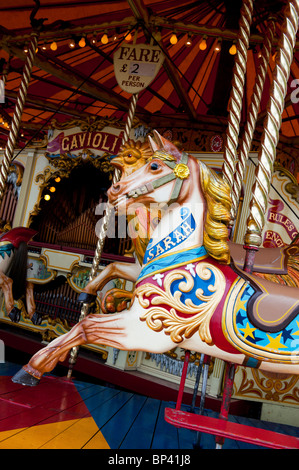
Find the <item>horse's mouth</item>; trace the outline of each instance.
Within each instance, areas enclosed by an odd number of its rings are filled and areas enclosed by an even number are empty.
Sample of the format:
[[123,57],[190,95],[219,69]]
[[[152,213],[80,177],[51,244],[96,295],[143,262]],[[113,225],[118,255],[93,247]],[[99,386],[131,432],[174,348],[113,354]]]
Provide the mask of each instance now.
[[109,203],[113,208],[116,213],[120,210],[123,205],[124,209],[126,206],[127,197],[128,196],[124,195],[120,197],[111,198],[110,196],[109,201]]

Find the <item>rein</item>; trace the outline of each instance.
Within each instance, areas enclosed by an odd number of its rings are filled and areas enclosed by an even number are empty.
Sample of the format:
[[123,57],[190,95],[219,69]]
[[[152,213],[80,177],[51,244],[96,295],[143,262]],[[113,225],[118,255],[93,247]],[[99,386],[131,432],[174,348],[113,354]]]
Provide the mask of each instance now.
[[188,159],[187,153],[183,152],[180,162],[178,163],[164,159],[164,163],[174,171],[167,175],[165,175],[157,179],[152,182],[147,183],[128,192],[125,196],[129,198],[137,198],[138,196],[147,194],[152,192],[156,189],[176,179],[176,181],[171,197],[167,204],[170,205],[178,199],[184,179],[188,178],[190,171],[187,165]]

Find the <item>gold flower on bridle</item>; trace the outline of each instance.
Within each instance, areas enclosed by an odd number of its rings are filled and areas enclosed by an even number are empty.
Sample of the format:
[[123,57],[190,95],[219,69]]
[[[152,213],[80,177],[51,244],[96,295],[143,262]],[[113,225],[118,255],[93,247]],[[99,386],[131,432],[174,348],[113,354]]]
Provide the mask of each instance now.
[[[185,163],[179,163],[174,166],[173,171],[176,177],[180,179],[186,179],[190,175],[190,171],[188,167]],[[155,158],[157,158],[163,161],[175,162],[176,160],[174,156],[173,156],[167,152],[162,150],[158,150],[153,154],[152,158],[147,161],[149,161]]]
[[179,163],[174,167],[173,171],[176,177],[182,179],[186,179],[190,175],[190,171],[187,165],[183,163]]

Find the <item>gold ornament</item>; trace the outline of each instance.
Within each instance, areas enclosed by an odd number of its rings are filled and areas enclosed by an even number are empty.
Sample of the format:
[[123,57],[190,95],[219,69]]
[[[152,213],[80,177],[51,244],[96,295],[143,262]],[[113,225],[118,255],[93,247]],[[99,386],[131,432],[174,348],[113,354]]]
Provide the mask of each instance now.
[[182,163],[180,163],[176,165],[173,171],[176,177],[181,179],[185,179],[189,177],[190,173],[190,171],[187,165]]
[[[212,272],[215,278],[214,285],[209,286],[210,295],[206,296],[200,288],[197,289],[196,296],[202,303],[199,305],[194,304],[192,300],[188,299],[185,304],[181,299],[182,293],[190,292],[194,288],[195,280],[190,273],[182,269],[175,270],[165,275],[161,288],[149,282],[141,285],[135,290],[135,294],[140,304],[145,310],[140,319],[145,322],[152,330],[158,332],[162,330],[169,335],[174,343],[179,343],[185,339],[190,338],[193,334],[197,332],[202,340],[211,346],[213,342],[210,330],[210,320],[218,305],[224,293],[226,283],[224,275],[219,269],[207,262],[197,263],[196,269],[196,275],[202,280],[207,281],[212,278]],[[179,290],[172,292],[172,283],[180,279]],[[166,310],[162,305],[168,306],[171,308]],[[152,295],[151,301],[147,300]],[[179,316],[182,312],[185,316]]]

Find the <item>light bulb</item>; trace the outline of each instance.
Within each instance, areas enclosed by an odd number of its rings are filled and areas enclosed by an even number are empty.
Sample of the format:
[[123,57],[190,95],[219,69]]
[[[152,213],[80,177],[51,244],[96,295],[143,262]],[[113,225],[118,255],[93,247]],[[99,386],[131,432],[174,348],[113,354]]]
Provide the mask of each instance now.
[[53,41],[50,46],[50,48],[52,51],[56,51],[58,47],[56,42],[54,41]]
[[90,41],[92,43],[90,44],[96,45],[97,41],[96,35],[94,34]]
[[104,45],[108,43],[109,39],[108,40],[108,35],[105,33],[104,33],[101,39],[102,44],[104,44]]
[[81,48],[85,47],[86,43],[85,39],[86,38],[82,37],[79,42],[78,44]]
[[45,200],[48,201],[50,200],[51,196],[48,194],[47,193],[44,197]]
[[190,36],[189,35],[185,43],[186,46],[189,47],[192,45],[192,41]]
[[218,53],[219,52],[221,51],[221,44],[222,40],[220,39],[218,39],[217,43],[214,49],[214,51]]
[[203,51],[206,50],[207,46],[206,40],[206,36],[204,36],[200,42],[199,45],[199,49]]
[[76,47],[74,46],[76,45],[74,39],[71,39],[68,43],[68,45],[71,49]]
[[229,50],[229,52],[231,55],[235,55],[237,52],[237,48],[235,44],[233,44]]
[[173,45],[177,44],[178,40],[178,39],[175,33],[173,33],[170,39],[170,43]]
[[52,186],[49,188],[50,192],[54,193],[56,190],[57,189],[53,186]]
[[57,182],[57,183],[61,181],[61,178],[59,176],[55,178],[55,182]]
[[132,34],[129,32],[128,32],[125,37],[126,42],[127,41],[131,41],[132,37]]

